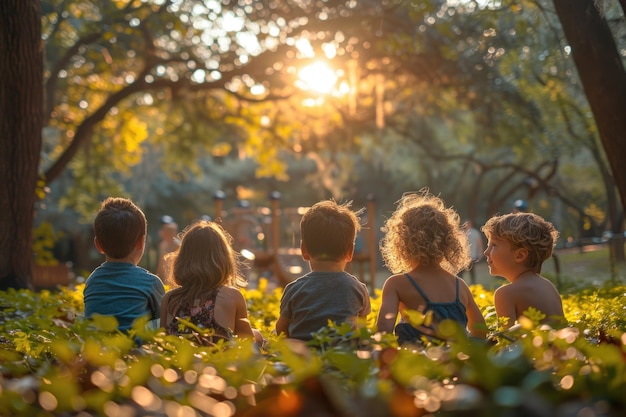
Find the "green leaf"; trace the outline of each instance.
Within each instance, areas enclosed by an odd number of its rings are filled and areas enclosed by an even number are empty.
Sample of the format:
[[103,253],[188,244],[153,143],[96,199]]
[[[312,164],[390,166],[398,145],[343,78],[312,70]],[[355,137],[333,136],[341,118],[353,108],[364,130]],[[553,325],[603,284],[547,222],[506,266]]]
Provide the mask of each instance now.
[[116,317],[97,314],[94,314],[91,318],[91,322],[96,328],[105,332],[113,332],[117,330],[119,323]]

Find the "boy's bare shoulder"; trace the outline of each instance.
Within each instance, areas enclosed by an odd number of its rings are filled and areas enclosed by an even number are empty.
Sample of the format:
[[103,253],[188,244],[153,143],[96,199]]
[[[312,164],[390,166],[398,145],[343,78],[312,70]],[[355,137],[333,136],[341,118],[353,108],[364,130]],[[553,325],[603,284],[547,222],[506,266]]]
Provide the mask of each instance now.
[[507,292],[515,291],[515,287],[514,283],[509,282],[502,285],[495,289],[494,294],[494,295],[499,293],[500,294],[509,293]]
[[538,274],[534,274],[530,279],[519,280],[514,283],[519,287],[525,286],[525,287],[541,289],[549,287],[554,287],[554,284],[548,279]]
[[552,282],[546,278],[538,274],[529,279],[523,279],[505,284],[496,289],[494,295],[506,296],[515,298],[528,297],[532,294],[545,294],[558,291]]

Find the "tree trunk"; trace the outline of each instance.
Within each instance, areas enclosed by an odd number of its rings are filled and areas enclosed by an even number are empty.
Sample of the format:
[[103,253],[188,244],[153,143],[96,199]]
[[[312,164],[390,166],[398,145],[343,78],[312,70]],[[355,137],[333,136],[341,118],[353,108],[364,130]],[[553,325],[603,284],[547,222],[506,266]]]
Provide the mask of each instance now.
[[0,100],[0,289],[31,287],[32,231],[38,169],[40,156],[43,113],[43,54],[41,35],[41,5],[39,0],[1,0],[0,6]]
[[626,127],[626,75],[617,46],[607,22],[596,7],[594,0],[553,0],[558,15],[567,39],[572,49],[572,54],[587,98],[596,122],[601,140],[610,165],[613,176],[621,198],[622,205],[626,210],[626,172],[623,168],[623,164],[626,159],[626,142],[623,137]]

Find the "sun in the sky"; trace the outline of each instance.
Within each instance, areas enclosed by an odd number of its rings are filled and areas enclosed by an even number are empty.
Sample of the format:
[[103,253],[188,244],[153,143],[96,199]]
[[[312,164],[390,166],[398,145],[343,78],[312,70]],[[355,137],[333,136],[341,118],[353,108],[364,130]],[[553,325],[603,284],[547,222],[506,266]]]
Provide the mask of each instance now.
[[338,77],[335,71],[326,63],[321,61],[317,61],[304,67],[299,71],[296,85],[301,89],[305,91],[311,91],[322,94],[330,94],[336,87]]

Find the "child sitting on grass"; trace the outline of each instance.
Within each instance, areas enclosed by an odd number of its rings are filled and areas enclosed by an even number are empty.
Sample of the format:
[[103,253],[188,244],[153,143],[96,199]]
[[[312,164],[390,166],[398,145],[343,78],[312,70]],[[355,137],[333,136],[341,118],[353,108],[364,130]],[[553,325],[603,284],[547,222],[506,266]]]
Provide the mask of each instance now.
[[[446,319],[456,321],[459,325],[468,330],[471,336],[486,337],[486,323],[467,284],[455,275],[471,262],[467,237],[460,225],[459,215],[452,209],[445,207],[443,200],[424,190],[418,193],[405,194],[401,199],[396,210],[385,224],[385,235],[381,244],[381,249],[386,265],[394,275],[390,276],[383,285],[381,305],[377,321],[378,331],[388,333],[395,332],[399,344],[409,343],[419,343],[423,335],[436,335],[437,324]],[[402,314],[405,309],[423,312],[432,311],[435,326],[412,327],[404,318],[396,325],[398,313]]]
[[91,318],[94,314],[112,316],[117,319],[119,330],[128,331],[137,318],[147,316],[151,321],[159,319],[161,303],[164,293],[164,287],[159,277],[138,266],[137,266],[143,255],[146,241],[147,223],[144,213],[130,199],[110,197],[103,201],[94,221],[95,245],[98,251],[106,256],[106,261],[94,270],[87,280],[84,289],[84,317]]
[[170,279],[176,287],[166,293],[162,303],[161,326],[166,329],[167,334],[191,334],[193,330],[177,319],[184,319],[200,329],[212,330],[213,334],[210,340],[200,340],[204,343],[214,342],[216,337],[231,339],[234,335],[244,338],[255,338],[260,345],[263,341],[261,334],[254,332],[248,319],[247,302],[237,287],[245,285],[245,281],[240,277],[236,255],[231,245],[232,239],[224,229],[216,223],[202,220],[195,223],[183,232],[181,243],[178,249],[169,255],[174,259]]
[[540,275],[543,262],[551,256],[559,234],[552,224],[536,214],[519,212],[493,217],[481,228],[489,240],[485,254],[491,275],[502,277],[511,282],[498,288],[494,294],[494,302],[498,318],[506,320],[504,324],[505,328],[510,328],[531,306],[545,315],[544,322],[555,324],[565,321],[560,294],[552,283]]
[[346,264],[352,260],[357,232],[361,229],[357,214],[351,211],[348,204],[341,205],[331,200],[315,203],[303,216],[300,225],[302,239],[301,244],[302,258],[310,263],[311,272],[288,284],[284,289],[280,304],[280,315],[276,324],[276,333],[285,335],[290,338],[306,341],[313,339],[313,334],[328,325],[329,320],[338,324],[349,321],[355,326],[358,317],[365,318],[371,311],[369,293],[365,284],[345,271]]

